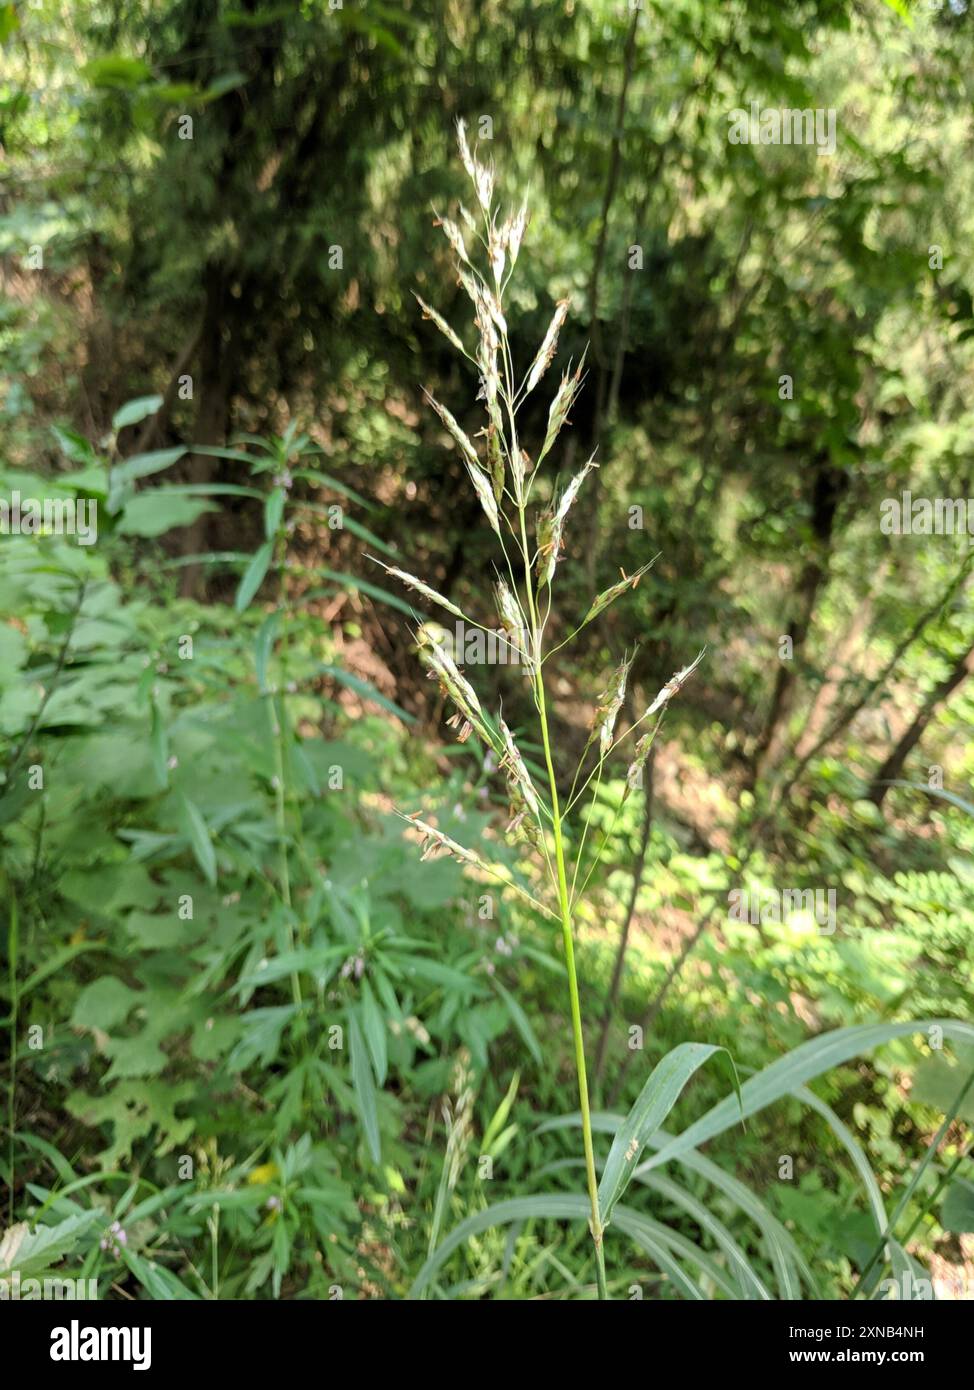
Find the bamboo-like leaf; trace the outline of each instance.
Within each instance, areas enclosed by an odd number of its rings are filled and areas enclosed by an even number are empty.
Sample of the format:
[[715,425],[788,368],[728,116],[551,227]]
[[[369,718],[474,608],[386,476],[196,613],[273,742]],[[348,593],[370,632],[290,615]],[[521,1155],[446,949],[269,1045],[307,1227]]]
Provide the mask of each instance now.
[[244,611],[257,593],[270,565],[274,548],[274,540],[268,540],[255,551],[242,577],[235,600],[235,607],[238,612]]
[[540,1068],[543,1064],[543,1055],[539,1041],[525,1011],[511,992],[495,978],[492,983],[506,1005],[514,1025],[535,1061]]
[[[499,1202],[469,1217],[452,1230],[429,1256],[417,1275],[409,1292],[409,1299],[417,1299],[433,1280],[447,1259],[470,1239],[488,1229],[538,1219],[585,1222],[592,1212],[587,1197],[573,1194],[527,1196]],[[686,1297],[701,1302],[706,1296],[703,1289],[685,1274],[676,1258],[677,1254],[694,1263],[732,1298],[740,1296],[740,1290],[729,1275],[687,1239],[623,1205],[618,1205],[615,1212],[616,1228],[631,1238],[673,1282]]]
[[608,1226],[615,1205],[627,1187],[648,1139],[660,1126],[678,1099],[689,1080],[701,1065],[716,1054],[730,1055],[725,1048],[707,1044],[683,1043],[674,1048],[657,1064],[615,1137],[606,1162],[599,1187],[599,1207],[603,1225]]
[[362,1027],[373,1065],[377,1082],[380,1087],[384,1085],[386,1079],[388,1062],[386,1023],[377,1003],[369,982],[366,978],[362,983],[361,1013],[362,1017]]
[[350,1012],[348,1016],[348,1026],[350,1065],[352,1082],[360,1117],[373,1161],[378,1164],[381,1160],[381,1145],[378,1121],[375,1086],[372,1069],[372,1065],[359,1022],[355,1014]]
[[207,880],[211,885],[217,882],[217,863],[214,847],[204,819],[195,803],[184,795],[181,799],[181,805],[183,828],[195,856]]
[[735,1271],[741,1282],[744,1298],[770,1301],[771,1294],[746,1255],[727,1228],[703,1203],[682,1188],[674,1181],[656,1173],[644,1177],[641,1181],[653,1191],[687,1213],[701,1229],[711,1236],[730,1261],[730,1268]]
[[853,1134],[831,1107],[806,1087],[798,1087],[794,1092],[797,1098],[824,1118],[850,1156],[865,1188],[878,1233],[882,1234],[887,1224],[885,1205],[879,1185],[865,1153]]
[[[676,1159],[680,1166],[702,1178],[724,1194],[757,1225],[766,1243],[769,1257],[775,1270],[782,1299],[790,1300],[800,1299],[801,1290],[798,1274],[804,1280],[813,1297],[819,1297],[817,1282],[810,1266],[790,1233],[749,1188],[735,1177],[725,1172],[716,1164],[693,1149]],[[591,1116],[593,1132],[614,1135],[623,1124],[624,1116],[603,1112],[593,1112]],[[560,1129],[581,1127],[581,1115],[576,1112],[543,1122],[535,1132],[539,1135]],[[670,1142],[673,1136],[660,1128],[647,1142],[647,1148],[655,1150]],[[652,1177],[638,1169],[633,1176],[635,1181],[646,1184]],[[568,1160],[568,1164],[576,1164],[581,1160]]]
[[721,1101],[681,1134],[673,1138],[640,1166],[643,1173],[677,1158],[726,1130],[741,1119],[756,1113],[830,1069],[896,1038],[924,1032],[933,1027],[942,1028],[944,1036],[968,1045],[974,1045],[974,1025],[954,1019],[923,1020],[852,1026],[831,1031],[802,1044],[746,1081],[741,1088],[739,1104],[729,1097]]

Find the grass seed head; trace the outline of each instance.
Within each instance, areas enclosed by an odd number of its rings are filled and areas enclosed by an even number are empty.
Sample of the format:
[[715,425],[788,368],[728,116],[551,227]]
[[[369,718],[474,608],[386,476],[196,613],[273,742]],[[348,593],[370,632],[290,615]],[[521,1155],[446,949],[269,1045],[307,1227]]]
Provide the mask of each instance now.
[[557,304],[553,316],[541,345],[532,364],[526,384],[525,395],[530,394],[549,366],[556,352],[559,333],[567,315],[570,304],[569,299],[561,299]]

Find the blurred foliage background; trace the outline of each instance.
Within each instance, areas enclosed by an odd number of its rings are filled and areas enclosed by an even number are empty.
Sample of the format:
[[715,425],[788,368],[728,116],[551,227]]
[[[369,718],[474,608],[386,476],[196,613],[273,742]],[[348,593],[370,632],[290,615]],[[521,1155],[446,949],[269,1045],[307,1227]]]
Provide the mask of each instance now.
[[[35,0],[0,5],[0,465],[4,494],[98,500],[99,542],[0,537],[0,862],[4,876],[5,1220],[30,1222],[34,1270],[82,1266],[110,1291],[165,1297],[401,1297],[448,1228],[501,1196],[577,1188],[576,1135],[538,1126],[575,1108],[559,947],[549,925],[443,862],[419,867],[390,808],[420,809],[530,882],[531,853],[503,841],[503,790],[473,748],[450,739],[434,689],[415,675],[413,603],[364,554],[402,565],[490,624],[491,548],[460,459],[421,396],[425,385],[474,433],[477,388],[418,310],[415,291],[459,329],[468,317],[435,219],[466,196],[452,131],[463,116],[512,204],[527,196],[532,218],[510,295],[512,336],[529,363],[560,297],[572,302],[560,349],[589,372],[549,483],[572,474],[596,446],[600,465],[568,528],[551,640],[567,637],[594,591],[660,554],[639,587],[563,655],[554,677],[557,770],[568,788],[604,678],[634,644],[633,709],[706,646],[705,660],[668,715],[641,794],[622,802],[622,769],[602,780],[587,815],[611,840],[579,918],[579,952],[599,1105],[626,1108],[658,1056],[687,1037],[725,1044],[745,1074],[837,1025],[969,1015],[973,968],[970,542],[966,535],[888,535],[879,524],[884,498],[973,496],[972,17],[963,1],[707,0],[435,0],[258,3],[254,0]],[[914,1269],[946,1297],[972,1296],[971,1093],[958,1102],[974,1051],[898,1040],[816,1083],[833,1121],[791,1097],[710,1145],[708,1156],[748,1181],[832,1298],[851,1294],[878,1231],[846,1133],[865,1149],[889,1212],[937,1136],[901,1219]],[[592,1291],[585,1228],[544,1216],[470,1240],[438,1271],[436,1289],[465,1297],[577,1297]],[[733,1296],[728,1234],[763,1273],[767,1257],[749,1214],[718,1192],[716,1233],[682,1191],[646,1191],[646,1211],[706,1255],[699,1285],[709,1297]],[[836,110],[837,149],[730,143],[729,113],[752,106]],[[835,890],[838,930],[728,920],[726,895],[736,887]],[[607,1252],[616,1296],[683,1297],[673,1271],[614,1241]],[[529,732],[531,701],[510,671],[476,672],[511,724]],[[688,1123],[723,1094],[723,1078],[700,1074],[677,1112]],[[543,437],[546,401],[523,427]]]

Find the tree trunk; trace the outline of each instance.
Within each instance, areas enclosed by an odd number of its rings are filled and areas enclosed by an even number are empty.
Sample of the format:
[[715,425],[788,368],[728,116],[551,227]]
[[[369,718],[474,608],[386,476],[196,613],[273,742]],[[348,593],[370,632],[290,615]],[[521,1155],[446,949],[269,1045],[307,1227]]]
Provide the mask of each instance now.
[[[226,441],[235,376],[238,346],[230,326],[228,341],[224,341],[230,297],[228,273],[222,265],[211,265],[206,272],[206,301],[200,337],[200,372],[196,383],[198,402],[193,443],[208,446],[222,445]],[[206,548],[208,514],[203,514],[183,531],[181,553],[186,556],[198,553]],[[194,484],[205,484],[213,481],[218,461],[209,455],[193,454],[189,462],[189,481]],[[201,572],[199,565],[193,564],[182,569],[181,594],[185,597],[195,596]]]
[[974,668],[974,644],[957,661],[946,678],[931,690],[915,717],[876,775],[870,787],[868,799],[880,807],[889,789],[889,783],[901,778],[907,757],[919,741],[937,710],[966,679]]
[[848,486],[848,477],[842,469],[831,464],[827,455],[818,455],[814,461],[811,473],[810,501],[813,538],[811,553],[803,565],[792,603],[792,615],[787,631],[791,644],[791,659],[780,660],[768,713],[752,754],[750,785],[754,786],[778,760],[782,752],[786,727],[798,693],[797,666],[803,655],[818,599],[828,577],[831,560],[835,521],[839,504]]
[[856,700],[840,711],[816,740],[803,752],[778,793],[777,800],[783,804],[809,764],[846,728],[850,725],[878,691],[883,689],[906,652],[921,636],[925,629],[945,608],[963,583],[974,560],[974,552],[966,557],[953,581],[933,605],[920,615],[916,622],[896,646],[889,660],[877,676],[868,683]]

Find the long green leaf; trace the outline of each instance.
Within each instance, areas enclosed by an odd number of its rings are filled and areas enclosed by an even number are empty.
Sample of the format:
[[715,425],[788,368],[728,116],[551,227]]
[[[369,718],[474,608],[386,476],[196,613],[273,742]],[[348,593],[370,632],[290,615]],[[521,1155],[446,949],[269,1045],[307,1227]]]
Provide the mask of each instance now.
[[212,885],[216,883],[217,875],[217,864],[215,851],[205,820],[194,802],[183,795],[181,803],[183,827],[195,856],[208,882]]
[[745,1298],[770,1301],[771,1294],[752,1266],[744,1252],[723,1223],[708,1210],[705,1204],[670,1179],[658,1174],[644,1176],[641,1182],[688,1214],[701,1228],[709,1234],[729,1258],[731,1269],[736,1271],[741,1280],[741,1289]]
[[356,676],[340,667],[328,664],[321,664],[317,669],[319,674],[328,676],[337,682],[356,692],[364,698],[378,705],[407,723],[415,723],[415,718],[391,700],[384,696],[369,682]]
[[721,1101],[696,1122],[661,1148],[641,1166],[644,1172],[660,1166],[697,1147],[725,1131],[742,1118],[747,1118],[814,1078],[854,1057],[896,1038],[926,1031],[933,1027],[941,1028],[945,1036],[964,1043],[974,1044],[974,1025],[951,1019],[926,1020],[854,1026],[835,1030],[809,1040],[746,1081],[742,1087],[738,1105],[732,1097]]
[[614,1206],[625,1190],[648,1139],[661,1125],[678,1099],[690,1078],[710,1058],[719,1053],[729,1056],[725,1049],[714,1045],[694,1043],[683,1043],[674,1048],[657,1064],[614,1138],[603,1172],[599,1188],[599,1207],[603,1225],[608,1227]]
[[235,601],[235,608],[239,613],[247,608],[260,587],[272,560],[274,547],[274,540],[264,542],[254,553],[242,577]]
[[353,1013],[348,1013],[348,1026],[351,1075],[359,1113],[371,1155],[375,1163],[381,1162],[381,1145],[377,1111],[375,1086],[370,1059],[358,1020]]
[[492,983],[504,1002],[517,1031],[539,1067],[543,1065],[543,1056],[541,1046],[528,1017],[521,1005],[511,992],[497,980],[493,978]]
[[383,1086],[386,1079],[388,1062],[386,1021],[380,1010],[369,982],[366,978],[362,983],[361,1013],[362,1027],[375,1072],[377,1084]]
[[[588,1197],[571,1194],[553,1194],[521,1197],[499,1202],[469,1217],[454,1228],[431,1254],[418,1273],[409,1293],[410,1299],[417,1299],[431,1282],[447,1259],[470,1239],[488,1229],[534,1219],[585,1221],[591,1215]],[[615,1214],[616,1226],[638,1245],[687,1297],[701,1302],[707,1295],[682,1270],[673,1252],[696,1264],[731,1297],[740,1296],[734,1281],[706,1255],[685,1238],[623,1205],[618,1205]]]
[[[725,1172],[705,1156],[691,1150],[676,1160],[681,1166],[701,1177],[722,1192],[756,1223],[764,1237],[769,1256],[775,1269],[782,1297],[787,1300],[800,1299],[801,1289],[795,1271],[803,1277],[813,1297],[818,1297],[817,1281],[803,1254],[788,1231],[755,1194],[735,1177]],[[623,1116],[604,1112],[595,1112],[591,1115],[593,1132],[615,1135],[623,1121]],[[577,1112],[542,1123],[535,1131],[538,1135],[564,1128],[581,1126],[581,1115]],[[647,1142],[647,1148],[657,1149],[670,1142],[672,1135],[660,1128]],[[648,1176],[637,1169],[634,1179],[644,1183],[648,1181]],[[568,1160],[569,1165],[577,1164],[581,1160]]]

